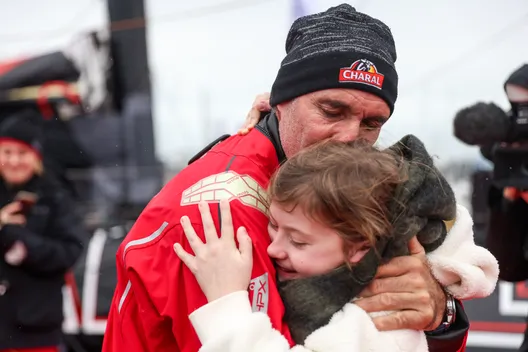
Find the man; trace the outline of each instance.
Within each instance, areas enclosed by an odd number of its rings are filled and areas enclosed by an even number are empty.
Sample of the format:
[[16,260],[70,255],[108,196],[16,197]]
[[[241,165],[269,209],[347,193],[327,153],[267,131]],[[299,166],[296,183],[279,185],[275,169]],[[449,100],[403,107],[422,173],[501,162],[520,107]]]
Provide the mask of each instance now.
[[[254,250],[253,278],[249,291],[254,310],[265,312],[270,316],[273,326],[292,342],[286,324],[283,320],[284,308],[277,290],[274,267],[266,252],[269,241],[265,190],[271,176],[283,160],[315,142],[329,138],[346,142],[360,138],[375,143],[382,125],[391,115],[397,95],[397,74],[394,67],[396,56],[394,42],[389,28],[378,20],[357,12],[350,5],[340,5],[322,13],[301,18],[293,24],[286,42],[286,55],[271,91],[271,104],[275,109],[245,136],[233,136],[214,146],[169,182],[146,208],[117,252],[118,283],[112,305],[103,352],[170,351],[196,352],[201,347],[187,316],[207,302],[194,277],[177,258],[172,249],[175,242],[181,243],[185,250],[191,251],[179,222],[183,215],[188,215],[199,235],[203,236],[197,205],[200,200],[207,200],[216,215],[214,221],[219,225],[218,202],[230,198],[234,227],[245,226],[252,239]],[[431,350],[456,351],[463,347],[468,324],[459,305],[454,325],[449,326],[454,313],[450,304],[445,317],[446,304],[452,303],[432,277],[422,254],[399,258],[380,269],[379,278],[363,294],[362,307],[368,311],[396,310],[395,315],[376,319],[377,328],[433,330],[440,327],[431,338]]]

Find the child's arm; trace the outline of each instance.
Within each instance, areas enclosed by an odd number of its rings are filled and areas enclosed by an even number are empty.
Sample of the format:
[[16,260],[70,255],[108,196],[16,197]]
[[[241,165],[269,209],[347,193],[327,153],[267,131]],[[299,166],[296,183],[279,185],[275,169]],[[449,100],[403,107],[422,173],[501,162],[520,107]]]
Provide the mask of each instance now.
[[400,352],[407,351],[419,352],[427,350],[427,344],[424,333],[418,331],[404,330],[388,332],[379,332],[375,327],[369,315],[355,304],[348,304],[340,311],[335,314],[329,324],[315,331],[306,339],[304,346],[298,345],[290,349],[288,342],[277,330],[273,329],[268,316],[263,313],[251,312],[247,291],[239,291],[211,302],[192,313],[190,319],[202,344],[201,352],[283,352],[287,351],[298,352],[341,352],[366,351],[377,352],[396,351]]

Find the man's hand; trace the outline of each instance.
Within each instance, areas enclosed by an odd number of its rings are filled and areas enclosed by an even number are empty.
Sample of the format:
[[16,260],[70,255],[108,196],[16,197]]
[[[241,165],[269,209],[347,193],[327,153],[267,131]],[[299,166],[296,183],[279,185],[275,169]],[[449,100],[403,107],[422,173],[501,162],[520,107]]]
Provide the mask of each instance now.
[[269,102],[270,98],[270,93],[263,93],[256,96],[251,109],[247,115],[243,126],[238,132],[239,135],[245,135],[259,122],[261,113],[271,111],[271,107]]
[[428,266],[424,249],[415,237],[409,243],[410,255],[395,258],[379,268],[376,277],[371,283],[361,294],[361,299],[353,302],[368,312],[396,311],[390,315],[372,318],[376,326],[381,331],[404,329],[431,331],[437,328],[442,322],[446,305],[446,293],[432,275]]

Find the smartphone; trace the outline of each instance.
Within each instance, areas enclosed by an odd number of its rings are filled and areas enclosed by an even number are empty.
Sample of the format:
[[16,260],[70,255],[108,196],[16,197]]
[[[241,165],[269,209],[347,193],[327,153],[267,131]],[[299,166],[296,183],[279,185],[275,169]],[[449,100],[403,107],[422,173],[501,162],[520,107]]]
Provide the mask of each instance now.
[[27,214],[35,204],[37,202],[38,198],[37,194],[30,192],[25,191],[21,191],[15,196],[14,200],[20,202],[22,205],[22,209],[19,213]]

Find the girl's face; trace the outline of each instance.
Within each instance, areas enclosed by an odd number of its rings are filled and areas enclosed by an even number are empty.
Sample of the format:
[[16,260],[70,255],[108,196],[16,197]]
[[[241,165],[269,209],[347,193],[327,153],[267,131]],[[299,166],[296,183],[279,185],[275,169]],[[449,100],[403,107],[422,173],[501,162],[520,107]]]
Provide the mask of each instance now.
[[6,183],[15,185],[27,183],[34,175],[37,166],[40,162],[39,156],[29,147],[21,143],[14,141],[3,141],[0,145],[0,173]]
[[[324,274],[340,266],[346,262],[355,263],[359,261],[367,251],[366,249],[359,250],[351,249],[350,254],[346,255],[343,250],[344,241],[337,232],[327,226],[313,220],[305,215],[302,208],[298,206],[291,212],[287,211],[273,201],[269,208],[270,216],[268,231],[272,242],[268,248],[268,255],[275,261],[279,280],[290,280]],[[358,244],[357,248],[362,248],[364,244]]]

